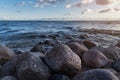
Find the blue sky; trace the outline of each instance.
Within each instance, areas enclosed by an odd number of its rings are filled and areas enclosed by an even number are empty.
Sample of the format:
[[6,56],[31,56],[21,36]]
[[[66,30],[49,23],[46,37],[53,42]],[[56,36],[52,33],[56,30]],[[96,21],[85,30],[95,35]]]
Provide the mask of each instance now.
[[[120,8],[119,0],[115,0],[115,2],[109,2],[112,0],[106,0],[107,2],[106,4],[96,3],[97,0],[2,0],[0,3],[0,19],[3,20],[9,19],[12,20],[16,19],[19,20],[23,20],[28,19],[26,20],[33,19],[33,20],[40,19],[71,19],[75,20],[88,19],[107,19],[112,18],[110,19],[118,18],[119,20],[119,17],[115,15],[120,15],[119,6]],[[105,3],[105,0],[101,3]]]

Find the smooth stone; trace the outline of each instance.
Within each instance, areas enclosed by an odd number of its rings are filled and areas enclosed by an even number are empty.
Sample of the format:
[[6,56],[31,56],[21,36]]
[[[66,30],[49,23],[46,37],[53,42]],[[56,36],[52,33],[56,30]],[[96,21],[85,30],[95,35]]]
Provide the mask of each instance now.
[[90,49],[97,46],[98,45],[94,42],[88,40],[84,40],[83,43],[88,49]]
[[73,52],[67,45],[61,44],[56,44],[53,48],[47,51],[45,56],[44,60],[53,71],[57,73],[61,73],[66,75],[69,76],[73,76],[77,74],[81,69],[81,61],[80,57]]
[[94,70],[89,70],[81,73],[75,76],[72,80],[119,80],[117,76],[113,73],[110,71],[102,69],[92,69]]
[[65,43],[71,48],[71,50],[77,54],[78,56],[82,57],[83,53],[84,53],[89,50],[85,47],[85,46],[80,44],[77,42],[67,42],[69,43]]
[[115,62],[114,62],[112,66],[113,68],[114,69],[118,72],[120,72],[120,59],[118,60]]
[[106,64],[110,62],[109,61],[107,57],[101,52],[95,49],[91,49],[89,50],[85,53],[83,55],[82,60],[86,66],[97,68],[104,67],[102,66],[108,65]]
[[46,50],[45,49],[42,45],[38,44],[37,44],[29,51],[34,52],[40,52],[45,53]]
[[52,75],[53,76],[49,79],[52,80],[69,80],[71,79],[67,76],[58,74],[56,74]]
[[11,59],[2,66],[1,72],[1,76],[8,76],[6,75],[12,76],[16,76],[16,68],[18,60],[18,57],[15,57]]
[[5,76],[0,79],[1,80],[18,80],[14,77],[10,76]]
[[41,54],[30,53],[26,53],[26,54],[21,55],[19,59],[19,62],[16,69],[17,73],[17,76],[19,80],[48,80],[51,74],[49,73],[51,72],[49,68],[47,66],[42,60],[41,58]]
[[16,56],[17,55],[13,52],[14,51],[9,48],[4,46],[0,46],[0,64],[3,64],[11,59],[11,58]]

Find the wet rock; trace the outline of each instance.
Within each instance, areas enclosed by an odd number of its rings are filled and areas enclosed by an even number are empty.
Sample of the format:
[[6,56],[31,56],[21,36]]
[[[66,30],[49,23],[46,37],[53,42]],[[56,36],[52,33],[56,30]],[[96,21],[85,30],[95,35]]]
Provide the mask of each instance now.
[[57,34],[52,34],[47,37],[49,37],[53,39],[55,39],[60,36]]
[[47,38],[47,35],[43,34],[39,36],[42,38]]
[[38,44],[36,45],[29,51],[34,52],[40,52],[44,53],[46,51],[44,47],[42,45]]
[[120,41],[117,41],[117,42],[116,46],[120,48]]
[[74,38],[70,35],[65,35],[66,39],[72,39]]
[[5,76],[0,79],[1,80],[18,80],[14,77],[10,76]]
[[3,64],[9,60],[13,57],[17,56],[16,55],[10,48],[4,46],[0,46],[0,64]]
[[88,67],[93,67],[97,68],[105,66],[109,61],[107,57],[101,52],[97,50],[93,49],[90,50],[88,50],[85,54],[84,52],[82,59],[85,65],[90,66]]
[[81,60],[78,55],[75,54],[67,45],[61,44],[56,44],[53,48],[48,51],[47,52],[44,59],[46,63],[47,65],[48,63],[48,65],[53,71],[57,73],[61,73],[69,76],[73,76],[77,74],[81,69]]
[[83,43],[86,47],[90,49],[97,46],[98,45],[94,42],[88,40],[84,40]]
[[9,75],[12,76],[16,76],[16,68],[18,60],[18,57],[15,57],[11,59],[2,66],[1,72],[1,76],[5,76]]
[[115,61],[119,59],[120,59],[120,48],[116,46],[111,46],[107,48],[106,48],[104,52],[103,52],[105,56],[106,54],[106,58],[107,57],[112,61],[114,62]]
[[14,51],[16,55],[23,54],[26,52],[18,49],[15,49]]
[[120,72],[120,59],[118,60],[114,63],[113,63],[112,67],[113,65],[113,69],[114,69],[118,72]]
[[54,46],[55,43],[51,40],[46,40],[42,43],[45,45]]
[[57,74],[53,74],[55,75],[51,75],[53,76],[49,79],[52,80],[70,80],[70,78],[64,75]]
[[81,57],[83,54],[84,53],[89,50],[85,47],[85,46],[80,44],[77,42],[68,42],[67,44],[71,49],[71,50]]
[[72,79],[74,80],[119,80],[117,76],[113,73],[109,71],[102,69],[92,69],[94,70],[90,70],[80,73],[82,74],[79,74]]
[[82,34],[78,37],[82,39],[87,39],[88,37],[88,35],[86,34]]
[[20,60],[17,66],[17,76],[19,80],[48,80],[48,79],[50,76],[50,71],[48,67],[44,64],[41,58],[41,55],[40,54],[28,53],[29,54],[24,54],[20,56],[19,60]]

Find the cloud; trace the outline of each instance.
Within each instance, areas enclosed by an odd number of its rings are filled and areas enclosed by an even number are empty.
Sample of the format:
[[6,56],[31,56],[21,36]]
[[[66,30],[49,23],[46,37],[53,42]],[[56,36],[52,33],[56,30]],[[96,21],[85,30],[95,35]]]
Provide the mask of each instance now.
[[27,3],[24,1],[23,1],[19,3],[14,4],[17,6],[23,6]]
[[112,8],[110,9],[106,9],[98,11],[98,13],[102,13],[111,12],[116,12],[120,11],[120,9],[116,8]]
[[67,3],[66,8],[78,7],[80,7],[93,3],[94,1],[95,5],[111,5],[120,3],[120,0],[81,0],[81,1],[73,3],[74,4],[68,4]]
[[85,14],[93,12],[91,9],[87,9],[82,12],[81,13],[81,14]]
[[101,5],[106,5],[115,3],[119,1],[120,1],[120,0],[96,0],[96,4]]
[[42,7],[50,5],[54,6],[55,5],[58,3],[63,2],[61,1],[66,1],[64,0],[36,0],[34,6],[36,8]]
[[86,5],[94,1],[95,0],[82,0],[82,1],[74,3],[75,4],[68,4],[67,3],[66,8],[79,7]]

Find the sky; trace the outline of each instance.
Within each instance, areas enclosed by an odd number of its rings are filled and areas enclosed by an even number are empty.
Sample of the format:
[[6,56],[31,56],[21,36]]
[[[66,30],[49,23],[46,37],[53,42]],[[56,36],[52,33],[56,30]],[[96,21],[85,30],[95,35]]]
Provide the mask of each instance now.
[[89,20],[94,19],[92,20],[101,19],[109,19],[111,20],[118,19],[116,20],[120,19],[120,0],[1,0],[0,3],[0,20]]

